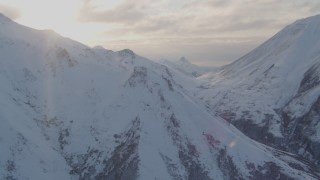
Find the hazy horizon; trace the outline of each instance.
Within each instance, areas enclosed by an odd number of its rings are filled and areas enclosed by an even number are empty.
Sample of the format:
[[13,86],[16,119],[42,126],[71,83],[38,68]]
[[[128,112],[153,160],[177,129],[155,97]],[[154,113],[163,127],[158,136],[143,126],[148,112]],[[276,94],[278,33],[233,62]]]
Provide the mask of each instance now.
[[189,0],[180,0],[176,1],[162,0],[158,1],[144,0],[131,1],[127,0],[110,0],[106,1],[100,0],[74,0],[66,1],[58,0],[54,1],[34,0],[23,2],[16,0],[0,0],[0,12],[17,22],[36,29],[51,29],[60,34],[90,46],[100,45],[107,49],[113,50],[130,49],[139,54],[153,60],[163,59],[176,60],[183,56],[195,64],[206,66],[213,66],[226,64],[239,58],[265,41],[287,25],[299,19],[318,14],[320,10],[320,2],[313,0],[262,0],[258,1],[250,0],[239,1],[235,0],[205,0],[201,1]]

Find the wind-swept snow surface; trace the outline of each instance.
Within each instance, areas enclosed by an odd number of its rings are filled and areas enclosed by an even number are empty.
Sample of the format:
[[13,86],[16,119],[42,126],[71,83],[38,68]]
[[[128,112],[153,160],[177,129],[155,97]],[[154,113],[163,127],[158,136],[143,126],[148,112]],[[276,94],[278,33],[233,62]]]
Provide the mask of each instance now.
[[207,112],[205,106],[189,94],[176,80],[187,82],[180,74],[174,74],[166,67],[150,61],[127,49],[118,52],[114,52],[100,48],[90,48],[74,41],[62,37],[50,31],[39,31],[21,26],[0,15],[0,101],[1,105],[0,116],[0,179],[271,179],[319,179],[307,162],[299,160],[297,156],[265,146],[250,139],[244,135],[226,121]]

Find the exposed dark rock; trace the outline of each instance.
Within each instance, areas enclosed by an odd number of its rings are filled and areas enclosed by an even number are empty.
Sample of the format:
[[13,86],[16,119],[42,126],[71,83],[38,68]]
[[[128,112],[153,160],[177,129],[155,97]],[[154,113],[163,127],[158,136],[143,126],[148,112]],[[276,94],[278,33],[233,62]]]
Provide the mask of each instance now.
[[67,137],[70,135],[69,130],[70,129],[64,129],[59,131],[59,135],[58,140],[61,151],[62,150],[64,149],[65,145],[69,144],[68,140],[67,142]]
[[287,175],[281,172],[281,167],[277,166],[274,162],[268,162],[263,165],[264,166],[259,166],[256,168],[254,164],[250,163],[247,163],[246,165],[251,172],[249,173],[253,176],[250,177],[250,179],[269,180],[271,179],[286,180],[294,180],[294,178],[290,177]]
[[209,134],[203,133],[203,134],[205,137],[207,141],[210,148],[217,149],[217,148],[220,144],[220,141],[215,139],[211,134]]
[[171,79],[173,77],[172,74],[166,66],[162,65],[161,66],[165,71],[165,75],[169,76]]
[[183,175],[178,174],[178,167],[175,163],[174,164],[170,158],[162,154],[161,155],[160,153],[161,157],[165,163],[166,165],[167,170],[170,176],[175,180],[182,180],[185,179],[181,176]]
[[5,179],[8,180],[17,180],[15,173],[16,173],[16,166],[15,162],[11,160],[7,160],[5,168],[6,173],[5,177],[0,177]]
[[139,162],[138,147],[140,136],[140,120],[138,116],[133,122],[131,128],[127,132],[122,135],[122,142],[116,147],[112,153],[110,158],[106,159],[102,162],[104,166],[103,171],[97,174],[94,179],[100,180],[109,179],[124,179],[122,180],[131,179],[138,179],[138,171],[139,165],[138,167]]
[[188,180],[194,180],[201,179],[206,180],[211,179],[208,175],[208,173],[201,164],[199,160],[198,161],[199,153],[196,148],[187,138],[180,134],[179,130],[180,126],[180,122],[179,121],[173,113],[169,118],[167,118],[166,125],[167,130],[172,138],[173,142],[177,147],[180,161],[185,168],[188,174],[187,177]]
[[168,86],[168,87],[172,92],[173,90],[173,86],[172,81],[164,76],[162,76],[162,79],[165,80]]
[[120,51],[118,51],[118,54],[122,57],[128,57],[134,59],[135,59],[135,54],[132,50],[128,49],[124,49]]
[[312,106],[309,111],[304,116],[295,118],[290,117],[286,112],[282,113],[284,121],[289,125],[284,127],[287,135],[287,150],[294,153],[299,154],[311,161],[315,163],[319,168],[320,164],[320,142],[310,138],[311,136],[315,135],[316,131],[317,130],[313,128],[320,122],[320,96]]
[[147,68],[145,67],[134,67],[134,70],[130,77],[127,81],[127,85],[128,83],[130,87],[135,87],[139,84],[146,84],[147,82]]
[[181,141],[181,136],[179,134],[179,124],[180,124],[176,118],[174,114],[172,114],[169,119],[166,123],[166,128],[170,135],[174,143],[179,146],[179,144]]
[[8,160],[6,164],[6,169],[8,172],[12,172],[16,170],[16,167],[14,161]]
[[253,122],[250,118],[247,118],[243,116],[241,119],[237,119],[232,121],[232,124],[235,126],[245,134],[251,138],[258,141],[268,145],[273,146],[273,147],[282,142],[283,141],[279,138],[274,137],[272,133],[269,132],[269,126],[270,122],[273,118],[273,116],[271,115],[266,114],[265,116],[264,123],[263,125],[258,125],[254,123]]
[[272,64],[266,71],[265,70],[263,74],[265,75],[263,76],[267,76],[271,70],[274,66],[274,64]]
[[180,127],[180,123],[179,122],[176,118],[174,114],[173,113],[170,117],[171,126],[172,124],[175,128],[179,128]]
[[[206,172],[198,160],[198,159],[195,158],[194,153],[198,153],[196,152],[194,152],[193,149],[191,151],[188,147],[188,150],[186,150],[184,149],[179,151],[179,158],[184,167],[185,167],[188,174],[187,179],[190,180],[199,180],[197,179],[207,180],[212,179],[208,176],[208,172]],[[191,146],[187,146],[189,147]],[[187,151],[189,152],[186,152]]]
[[72,67],[76,65],[78,63],[70,57],[70,55],[66,49],[62,48],[61,49],[60,47],[56,49],[56,58],[58,59],[62,59],[66,61],[69,67]]
[[78,175],[79,176],[79,180],[84,180],[93,179],[93,177],[97,172],[96,167],[98,167],[101,162],[100,160],[103,153],[95,149],[88,149],[87,153],[86,154],[78,155],[73,155],[66,157],[65,158],[67,162],[70,166],[72,169],[70,172],[70,174]]
[[301,82],[300,85],[300,87],[298,93],[299,94],[303,93],[315,87],[320,85],[320,73],[319,75],[320,67],[320,63],[318,63],[310,68],[309,70],[305,72],[304,77]]
[[70,174],[78,175],[80,180],[87,180],[94,179],[98,180],[113,179],[138,179],[138,169],[139,161],[138,148],[140,136],[140,121],[139,116],[133,120],[131,125],[128,130],[120,134],[115,134],[114,137],[119,144],[114,149],[111,153],[106,152],[92,148],[88,148],[87,153],[80,155],[66,155],[65,159],[72,169],[70,172]]
[[243,178],[241,174],[240,174],[238,169],[234,163],[231,157],[227,155],[226,149],[220,149],[219,154],[217,157],[218,166],[222,172],[224,176],[224,179],[233,180],[243,180],[246,178]]

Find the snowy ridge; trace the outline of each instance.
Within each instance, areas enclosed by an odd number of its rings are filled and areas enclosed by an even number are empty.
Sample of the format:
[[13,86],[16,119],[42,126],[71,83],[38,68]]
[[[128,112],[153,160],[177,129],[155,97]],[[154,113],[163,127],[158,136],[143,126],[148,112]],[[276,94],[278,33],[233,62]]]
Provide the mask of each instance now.
[[320,16],[319,15],[299,20],[285,28],[273,37],[254,50],[238,60],[224,67],[218,72],[206,74],[201,79],[206,82],[200,85],[197,91],[201,99],[203,99],[208,106],[221,116],[225,116],[247,135],[261,142],[299,154],[319,165],[319,153],[320,144],[318,136],[320,132],[318,127],[319,123],[318,112],[317,113],[320,93],[319,84],[320,40]]
[[256,142],[247,137],[223,119],[210,114],[201,103],[187,92],[181,84],[193,83],[193,81],[171,71],[165,66],[155,63],[136,54],[130,50],[115,52],[99,48],[91,48],[48,31],[37,31],[19,25],[1,16],[0,25],[0,102],[3,108],[0,112],[1,125],[0,132],[0,155],[0,179],[172,179],[258,179],[262,178],[301,179],[319,179],[317,175],[308,163],[300,160],[293,155],[279,151]]

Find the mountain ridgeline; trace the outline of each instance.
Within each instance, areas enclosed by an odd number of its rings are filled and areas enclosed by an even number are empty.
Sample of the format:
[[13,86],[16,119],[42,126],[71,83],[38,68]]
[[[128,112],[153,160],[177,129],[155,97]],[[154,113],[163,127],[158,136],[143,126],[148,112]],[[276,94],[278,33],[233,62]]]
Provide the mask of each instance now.
[[[307,56],[291,56],[296,58],[294,67],[304,72],[300,76],[280,76],[293,72],[292,65],[283,72],[282,67],[288,66],[284,56],[289,56],[291,51],[278,57],[283,57],[281,61],[277,61],[277,57],[265,64],[269,55],[265,54],[262,60],[258,54],[272,52],[273,44],[256,50],[247,56],[224,68],[217,74],[209,73],[197,78],[191,78],[180,72],[142,57],[128,49],[116,52],[99,47],[92,48],[59,35],[52,31],[39,31],[18,24],[0,14],[0,107],[0,179],[78,179],[82,180],[97,179],[269,179],[320,179],[316,166],[318,155],[313,146],[318,142],[318,127],[306,134],[304,127],[316,128],[319,101],[309,97],[313,95],[318,98],[318,69],[319,55],[311,53]],[[290,32],[299,39],[303,31],[292,32],[287,28],[288,47],[293,45],[296,39],[290,39]],[[303,29],[306,24],[313,24],[313,18],[296,23]],[[302,63],[297,58],[313,57],[313,61]],[[252,128],[245,130],[241,127],[241,123],[248,123]],[[243,133],[225,120],[226,115]],[[286,92],[284,97],[276,97],[277,93]],[[311,52],[316,51],[316,46],[310,44]],[[260,110],[260,116],[255,116],[251,113]],[[308,146],[297,146],[296,143],[308,143]],[[281,43],[281,38],[275,36],[276,43]],[[274,140],[264,140],[264,135]],[[244,96],[251,96],[242,102]],[[266,124],[258,124],[257,119]],[[258,133],[261,128],[263,136]],[[295,147],[302,147],[295,151]],[[283,45],[284,50],[289,48]]]
[[320,169],[320,85],[320,15],[296,21],[285,28],[273,37],[246,55],[234,62],[221,68],[219,72],[215,73],[209,73],[202,77],[206,82],[202,84],[198,90],[199,98],[203,99],[209,108],[222,117],[227,114],[231,122],[244,133],[253,139],[276,148],[284,150],[301,156],[309,160]]

